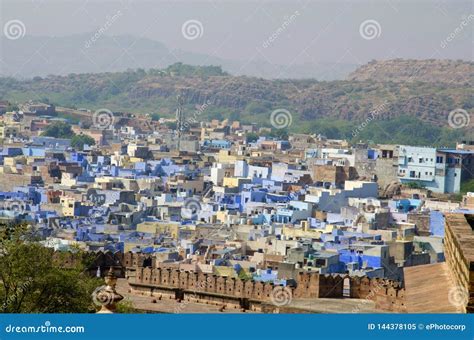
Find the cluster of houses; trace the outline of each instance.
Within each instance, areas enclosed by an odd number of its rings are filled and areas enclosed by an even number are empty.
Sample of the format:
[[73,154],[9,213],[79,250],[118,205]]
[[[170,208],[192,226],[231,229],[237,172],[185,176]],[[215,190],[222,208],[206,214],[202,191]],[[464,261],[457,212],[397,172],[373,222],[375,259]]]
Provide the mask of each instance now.
[[0,118],[0,223],[25,223],[40,243],[58,250],[69,250],[77,246],[89,251],[131,252],[152,255],[157,263],[229,277],[242,277],[279,284],[292,280],[300,271],[384,278],[403,281],[403,267],[443,262],[444,212],[474,210],[474,193],[468,193],[456,201],[462,184],[474,178],[474,145],[465,141],[452,149],[395,145],[352,144],[343,140],[331,140],[319,135],[291,134],[287,140],[265,137],[265,131],[255,126],[226,121],[197,122],[184,131],[176,131],[170,123],[124,114],[115,115],[112,125],[105,128],[83,123],[73,125],[74,133],[92,136],[97,144],[78,150],[71,146],[71,140],[41,136],[41,132],[52,123],[49,116],[40,116],[31,109],[27,112],[6,112]]

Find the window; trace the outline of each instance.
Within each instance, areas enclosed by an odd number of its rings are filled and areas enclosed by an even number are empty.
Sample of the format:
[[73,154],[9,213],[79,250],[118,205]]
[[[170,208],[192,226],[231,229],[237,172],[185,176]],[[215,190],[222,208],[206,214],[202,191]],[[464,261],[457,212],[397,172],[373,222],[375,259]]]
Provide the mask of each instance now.
[[437,156],[436,159],[436,163],[439,164],[443,163],[444,161],[443,157],[441,156]]
[[423,158],[419,158],[419,163],[423,163]]
[[413,162],[413,158],[412,157],[408,157],[408,162]]
[[416,175],[415,176],[415,171],[410,171],[410,177],[415,177]]

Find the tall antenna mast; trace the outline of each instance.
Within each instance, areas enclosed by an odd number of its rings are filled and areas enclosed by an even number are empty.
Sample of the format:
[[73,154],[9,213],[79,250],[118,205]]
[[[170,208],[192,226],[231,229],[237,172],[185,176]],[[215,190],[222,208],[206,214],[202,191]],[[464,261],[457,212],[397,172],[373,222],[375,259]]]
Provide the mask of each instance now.
[[176,111],[177,130],[178,138],[177,148],[179,153],[180,149],[181,137],[185,127],[185,117],[183,107],[183,99],[181,94],[180,92],[177,96],[177,101],[178,105]]

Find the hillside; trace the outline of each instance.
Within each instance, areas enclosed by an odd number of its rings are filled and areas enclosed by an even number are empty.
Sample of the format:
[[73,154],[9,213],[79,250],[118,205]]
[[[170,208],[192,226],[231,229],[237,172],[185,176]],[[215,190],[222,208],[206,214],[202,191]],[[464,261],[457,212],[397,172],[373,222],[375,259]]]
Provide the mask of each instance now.
[[[54,37],[26,36],[22,39],[16,40],[5,39],[0,34],[0,52],[1,56],[0,71],[0,76],[11,76],[23,78],[31,78],[35,76],[60,75],[66,75],[70,73],[88,73],[121,72],[129,69],[148,68],[164,68],[174,63],[178,60],[191,65],[221,65],[223,69],[231,74],[261,77],[268,79],[280,77],[299,78],[312,78],[323,80],[345,79],[350,72],[356,69],[357,65],[340,63],[314,63],[286,65],[278,65],[262,60],[229,60],[210,55],[180,50],[172,49],[160,42],[145,38],[138,38],[124,35],[112,36],[104,35],[94,42],[90,40],[94,33],[89,33]],[[30,51],[38,51],[33,58]]]
[[[219,67],[199,67],[177,64],[163,70],[141,70],[116,73],[88,74],[73,74],[66,76],[52,76],[21,81],[10,78],[0,78],[0,99],[21,101],[29,99],[45,100],[67,107],[106,108],[111,110],[147,113],[156,113],[162,116],[171,116],[176,106],[175,98],[178,93],[182,93],[185,100],[187,112],[192,112],[197,106],[207,103],[207,108],[202,114],[202,119],[228,117],[246,122],[253,122],[270,127],[270,115],[273,110],[282,108],[291,111],[293,118],[292,130],[304,132],[322,132],[333,137],[351,137],[351,132],[356,124],[365,121],[373,110],[378,110],[377,123],[391,124],[402,117],[396,126],[427,124],[427,134],[434,134],[425,141],[436,142],[440,131],[428,128],[455,130],[447,132],[446,138],[457,138],[469,129],[448,129],[448,114],[457,107],[472,113],[474,107],[473,86],[462,83],[394,82],[386,82],[369,80],[359,81],[342,81],[320,82],[314,80],[270,80],[242,76],[236,77],[223,72]],[[378,137],[373,135],[374,131],[367,129],[361,137],[390,141],[394,136]]]
[[441,83],[474,84],[474,62],[447,60],[437,60],[433,59],[427,60],[411,60],[395,59],[393,60],[373,61],[358,68],[348,76],[347,80],[354,81],[365,81],[369,80],[385,82],[387,81],[400,82],[418,82]]

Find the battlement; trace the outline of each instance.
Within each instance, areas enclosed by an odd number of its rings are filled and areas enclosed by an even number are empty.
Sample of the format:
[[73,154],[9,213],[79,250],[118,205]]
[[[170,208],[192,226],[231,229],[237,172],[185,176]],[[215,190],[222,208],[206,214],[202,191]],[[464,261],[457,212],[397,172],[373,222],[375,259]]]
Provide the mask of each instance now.
[[[137,253],[103,252],[84,253],[85,258],[81,258],[71,252],[56,252],[52,255],[62,262],[63,266],[72,266],[79,260],[89,262],[88,267],[90,273],[94,274],[100,266],[102,274],[110,267],[114,268],[117,276],[127,278],[130,286],[135,292],[163,296],[179,300],[185,299],[208,303],[232,302],[237,307],[243,304],[245,308],[272,301],[272,292],[274,299],[277,290],[284,289],[272,283],[220,276],[202,272],[184,271],[172,266],[164,266],[156,261],[155,256]],[[376,309],[395,312],[406,312],[405,301],[405,290],[398,282],[380,278],[356,277],[339,274],[321,274],[301,271],[295,279],[297,285],[285,287],[285,294],[291,295],[291,299],[306,299],[329,298],[339,299],[348,298],[374,301]]]
[[[141,292],[146,291],[172,296],[174,291],[176,299],[184,298],[188,294],[199,294],[201,301],[205,301],[207,297],[220,297],[222,301],[247,299],[254,303],[264,303],[274,301],[277,291],[282,289],[272,283],[226,277],[200,272],[185,271],[173,268],[150,267],[136,266],[127,272],[129,279],[129,285],[134,289]],[[376,278],[358,277],[351,277],[347,275],[321,275],[317,273],[301,272],[296,279],[296,286],[289,286],[285,288],[286,292],[292,299],[331,298],[340,299],[344,298],[363,299],[374,301],[377,309],[395,312],[406,312],[404,297],[406,292],[398,283],[390,280]],[[349,285],[349,295],[344,295],[344,288]]]

